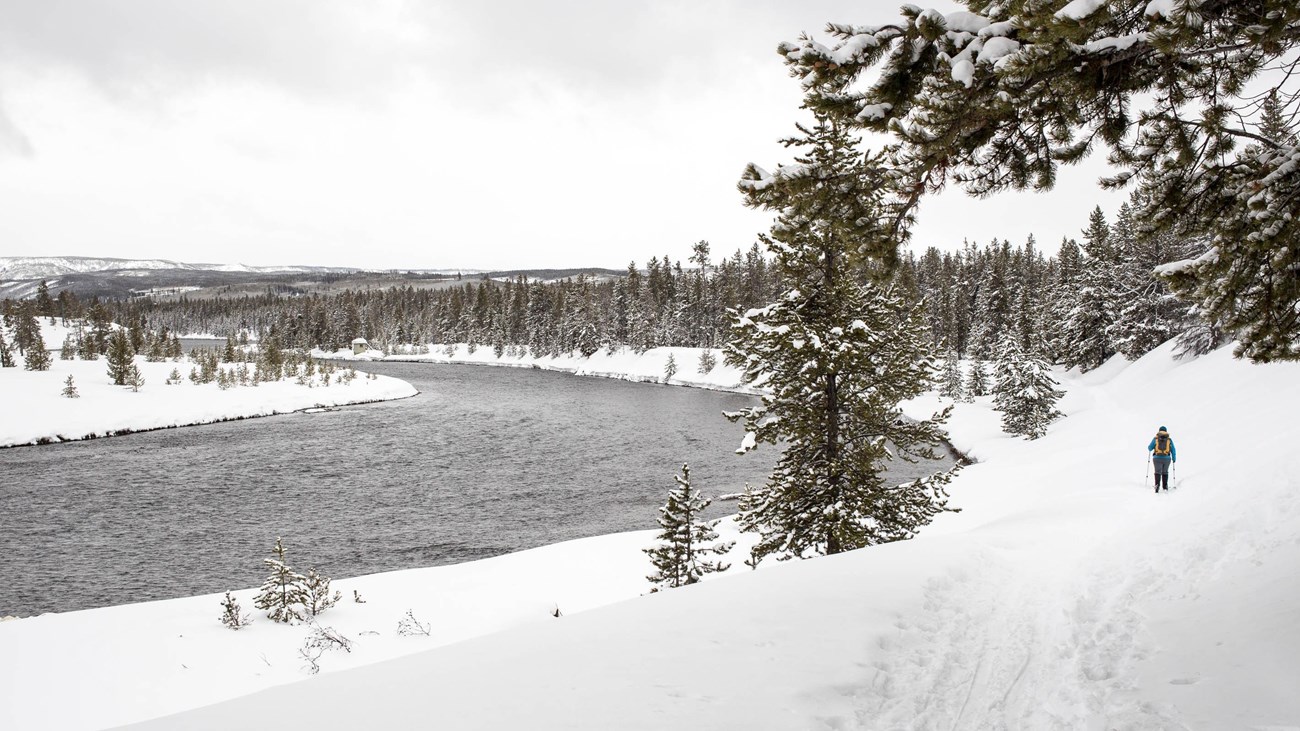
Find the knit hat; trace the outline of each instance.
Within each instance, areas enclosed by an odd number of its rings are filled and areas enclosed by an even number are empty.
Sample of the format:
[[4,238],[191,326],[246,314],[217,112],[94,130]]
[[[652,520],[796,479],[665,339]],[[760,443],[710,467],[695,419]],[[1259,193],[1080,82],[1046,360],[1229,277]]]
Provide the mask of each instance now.
[[1164,426],[1160,426],[1158,430],[1159,431],[1167,431],[1167,428]]

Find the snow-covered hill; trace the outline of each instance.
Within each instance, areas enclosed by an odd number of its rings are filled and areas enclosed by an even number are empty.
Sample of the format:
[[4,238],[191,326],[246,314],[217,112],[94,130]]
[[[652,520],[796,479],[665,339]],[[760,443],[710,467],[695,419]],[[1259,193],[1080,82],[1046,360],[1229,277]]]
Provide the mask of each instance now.
[[239,264],[214,264],[186,263],[160,259],[134,259],[79,257],[0,257],[0,279],[8,281],[50,279],[71,274],[98,272],[147,271],[177,270],[185,271],[252,272],[264,273],[333,272],[358,271],[350,268],[310,267],[304,266],[264,267]]
[[[1300,727],[1300,581],[1300,481],[1286,460],[1300,433],[1290,416],[1300,407],[1300,364],[1251,365],[1233,360],[1226,349],[1193,361],[1174,361],[1167,345],[1133,365],[1115,361],[1090,374],[1065,376],[1064,420],[1035,443],[1001,436],[987,403],[959,405],[951,426],[956,442],[983,460],[961,473],[950,489],[960,512],[944,515],[917,539],[815,560],[733,568],[696,586],[643,597],[651,531],[588,539],[463,565],[361,577],[335,582],[347,597],[357,589],[368,603],[346,602],[320,618],[355,642],[352,651],[324,655],[321,675],[309,678],[297,653],[310,628],[277,626],[264,619],[235,634],[217,624],[218,595],[0,622],[0,728],[103,728],[191,708],[184,713],[137,724],[138,729],[223,729],[286,722],[313,728],[584,729],[1272,729]],[[1175,491],[1155,495],[1142,476],[1147,441],[1161,424],[1169,427],[1180,449]],[[408,610],[431,627],[429,637],[399,636],[395,627]],[[253,591],[235,592],[247,608]]]

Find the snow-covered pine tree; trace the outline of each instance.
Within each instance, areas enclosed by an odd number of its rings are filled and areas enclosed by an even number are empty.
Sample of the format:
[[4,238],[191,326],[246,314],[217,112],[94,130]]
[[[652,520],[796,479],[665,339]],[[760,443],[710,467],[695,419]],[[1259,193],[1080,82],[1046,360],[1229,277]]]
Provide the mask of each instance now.
[[65,380],[63,389],[61,393],[62,396],[68,398],[79,398],[79,393],[74,382],[73,376],[70,373]]
[[1089,226],[1084,232],[1085,244],[1079,286],[1074,300],[1075,305],[1061,325],[1063,346],[1062,361],[1067,366],[1079,366],[1084,372],[1100,366],[1116,352],[1112,338],[1112,327],[1116,320],[1118,262],[1110,238],[1110,232],[1101,209],[1096,207],[1090,217]]
[[668,383],[677,372],[678,368],[673,354],[670,353],[666,362],[664,372],[664,383]]
[[242,611],[242,609],[236,599],[232,596],[231,592],[227,591],[224,599],[221,603],[223,612],[219,619],[227,627],[236,631],[252,623],[250,616]]
[[1022,351],[1016,338],[1009,336],[1003,340],[996,363],[996,383],[994,387],[994,408],[1002,414],[1002,427],[1004,432],[1036,439],[1044,435],[1049,424],[1061,415],[1055,408],[1056,401],[1064,394],[1056,388],[1057,384],[1048,371],[1048,365],[1038,357]]
[[[1300,75],[1290,72],[1300,40],[1300,4],[1292,0],[1005,2],[962,0],[967,13],[943,14],[908,3],[895,23],[874,19],[829,25],[834,43],[806,36],[780,46],[780,52],[805,85],[809,108],[897,139],[896,165],[902,194],[900,221],[931,191],[954,179],[976,196],[1004,189],[1051,188],[1061,164],[1077,164],[1101,144],[1121,172],[1100,182],[1108,188],[1136,182],[1146,195],[1135,216],[1146,230],[1170,230],[1182,238],[1206,237],[1212,247],[1207,254],[1162,271],[1176,292],[1195,301],[1207,322],[1218,323],[1238,338],[1237,355],[1257,360],[1300,359],[1300,220],[1300,147],[1265,137],[1259,102],[1273,91],[1288,109],[1300,94]],[[906,226],[899,226],[894,241],[903,243]]]
[[74,360],[78,349],[76,338],[73,333],[68,333],[65,337],[65,339],[60,351],[60,360]]
[[277,537],[273,550],[274,558],[268,558],[263,561],[270,571],[254,600],[254,607],[268,611],[268,617],[276,622],[290,623],[295,620],[302,620],[306,597],[303,585],[307,578],[293,571],[286,562],[286,552],[282,544],[281,538]]
[[965,389],[966,400],[971,401],[976,397],[989,395],[990,391],[990,383],[986,367],[983,361],[976,359],[970,360]]
[[698,361],[697,372],[702,375],[706,375],[712,371],[717,365],[717,360],[716,356],[712,350],[708,348],[701,349],[700,357]]
[[955,349],[948,348],[946,355],[940,394],[955,401],[965,401],[965,389],[963,383],[963,376],[959,360]]
[[728,362],[742,369],[745,382],[764,380],[770,390],[758,405],[727,416],[745,423],[743,452],[763,442],[785,446],[769,479],[740,518],[744,529],[760,533],[753,560],[775,553],[784,558],[833,553],[909,537],[946,506],[945,475],[896,487],[886,483],[885,466],[894,455],[911,462],[916,456],[932,456],[943,435],[939,426],[947,412],[919,422],[902,417],[898,403],[929,390],[938,368],[926,355],[931,342],[917,306],[905,303],[871,280],[882,279],[897,260],[896,249],[883,230],[892,224],[887,196],[890,177],[877,156],[865,156],[842,127],[821,116],[814,127],[798,126],[800,135],[784,143],[804,149],[794,164],[769,173],[751,164],[739,184],[749,206],[779,213],[770,235],[759,237],[774,256],[772,266],[787,289],[775,303],[736,314],[726,352]]
[[107,361],[108,369],[108,375],[113,381],[113,385],[127,385],[127,380],[130,375],[130,370],[133,364],[133,352],[131,348],[129,339],[124,330],[116,329],[108,337]]
[[718,560],[708,560],[714,556],[722,556],[732,548],[733,542],[718,543],[717,520],[708,521],[701,518],[703,512],[711,502],[691,485],[689,466],[684,464],[680,475],[673,476],[677,486],[670,490],[666,504],[660,508],[659,524],[662,530],[657,538],[660,543],[655,547],[644,549],[656,570],[648,579],[654,586],[653,591],[696,583],[706,574],[726,570],[729,566]]
[[341,599],[341,592],[335,591],[331,596],[330,587],[330,578],[318,574],[314,568],[310,568],[302,583],[303,593],[303,604],[307,614],[313,617],[336,605]]
[[6,341],[3,330],[0,330],[0,367],[8,368],[16,366],[10,349]]

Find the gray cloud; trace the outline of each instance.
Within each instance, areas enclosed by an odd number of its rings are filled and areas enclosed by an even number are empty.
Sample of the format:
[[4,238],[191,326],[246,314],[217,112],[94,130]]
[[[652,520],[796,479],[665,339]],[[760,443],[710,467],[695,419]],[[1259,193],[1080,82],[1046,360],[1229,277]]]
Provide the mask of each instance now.
[[164,96],[196,86],[238,80],[274,85],[296,94],[352,97],[380,93],[410,73],[419,73],[459,92],[487,96],[509,94],[521,83],[541,81],[581,92],[616,94],[657,88],[687,74],[694,89],[726,79],[729,67],[759,58],[775,59],[774,45],[808,27],[818,29],[829,19],[859,17],[861,8],[843,0],[791,3],[774,0],[666,0],[659,2],[496,0],[492,2],[374,0],[364,3],[341,0],[184,0],[89,0],[0,1],[0,63],[36,69],[52,66],[70,68],[115,96]]

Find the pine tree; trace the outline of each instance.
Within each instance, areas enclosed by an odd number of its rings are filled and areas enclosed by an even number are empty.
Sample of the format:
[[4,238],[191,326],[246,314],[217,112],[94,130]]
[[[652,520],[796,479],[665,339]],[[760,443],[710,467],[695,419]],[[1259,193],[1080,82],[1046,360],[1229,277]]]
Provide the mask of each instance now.
[[955,350],[949,349],[946,355],[940,394],[955,401],[965,401],[965,390],[963,386],[963,378],[960,363]]
[[252,623],[250,616],[242,611],[242,609],[236,599],[232,596],[231,592],[227,591],[224,599],[221,604],[223,610],[222,614],[219,618],[223,625],[233,630],[238,630]]
[[972,400],[976,397],[985,396],[990,393],[990,385],[986,368],[982,360],[975,359],[970,362],[965,389],[967,400]]
[[25,357],[25,369],[31,371],[45,371],[49,369],[51,365],[51,359],[49,353],[45,349],[44,344],[38,338],[37,342],[27,350]]
[[1044,435],[1049,424],[1061,415],[1055,408],[1056,401],[1064,394],[1056,389],[1057,383],[1049,374],[1047,364],[1037,357],[1022,351],[1015,337],[1007,337],[1003,342],[996,363],[996,383],[994,387],[994,402],[996,410],[1002,414],[1002,427],[1004,432],[1036,439]]
[[11,352],[4,336],[3,331],[0,331],[0,367],[9,368],[16,365]]
[[138,392],[141,387],[146,383],[142,373],[136,364],[132,363],[129,367],[125,385],[129,385],[133,392]]
[[786,291],[775,303],[736,314],[726,352],[728,362],[742,369],[746,383],[764,380],[770,390],[758,405],[727,416],[745,422],[744,452],[763,442],[785,446],[767,484],[741,517],[743,528],[761,533],[754,560],[775,553],[784,558],[834,553],[883,542],[908,538],[946,506],[945,475],[897,487],[886,484],[885,465],[894,454],[910,461],[917,456],[932,456],[942,434],[938,425],[947,412],[929,420],[913,421],[902,418],[898,403],[930,389],[937,368],[924,354],[929,342],[918,307],[906,304],[872,281],[896,262],[896,252],[880,229],[888,215],[883,172],[839,126],[821,118],[813,128],[799,126],[800,136],[785,142],[805,149],[795,163],[770,174],[750,164],[740,184],[750,206],[779,212],[770,236],[761,236]]
[[664,383],[668,383],[677,372],[678,368],[673,354],[670,353],[666,362],[664,372]]
[[1100,183],[1113,189],[1136,181],[1144,199],[1135,215],[1145,232],[1170,231],[1181,238],[1205,238],[1211,247],[1205,254],[1161,270],[1176,293],[1195,302],[1205,321],[1215,323],[1238,337],[1237,355],[1259,361],[1300,358],[1300,171],[1295,143],[1270,139],[1259,122],[1260,100],[1273,91],[1288,109],[1300,92],[1300,76],[1288,72],[1300,41],[1300,4],[1290,0],[1259,0],[1156,3],[1134,0],[1083,3],[965,0],[960,29],[947,27],[953,17],[905,4],[898,22],[837,23],[829,26],[833,44],[806,36],[779,47],[792,73],[804,79],[807,107],[856,126],[891,135],[900,212],[890,233],[895,245],[905,242],[910,214],[926,195],[952,179],[977,196],[1005,189],[1052,188],[1060,165],[1077,164],[1097,147],[1109,147],[1109,161],[1122,170]]
[[659,545],[644,550],[649,556],[657,572],[647,578],[655,587],[652,591],[667,588],[674,588],[698,582],[705,574],[727,570],[728,565],[721,562],[707,560],[712,556],[722,556],[732,548],[734,542],[718,543],[717,520],[707,521],[700,517],[711,502],[691,485],[689,465],[683,465],[681,475],[673,476],[677,486],[669,492],[667,503],[660,510],[659,524],[662,531],[657,537]]
[[76,338],[71,332],[66,337],[60,351],[60,360],[74,360],[78,350]]
[[130,370],[133,364],[133,352],[130,346],[130,342],[124,330],[116,329],[108,336],[107,353],[108,376],[113,380],[113,385],[127,385],[127,380],[130,375]]
[[341,592],[335,591],[331,596],[330,587],[330,579],[317,573],[315,569],[311,567],[303,581],[303,605],[308,615],[315,617],[338,603],[342,597]]
[[74,382],[73,376],[70,373],[65,380],[63,389],[61,393],[62,396],[68,398],[79,398],[79,394]]
[[264,563],[270,571],[253,602],[256,608],[268,611],[268,616],[272,621],[287,623],[303,619],[303,609],[307,599],[303,586],[307,578],[293,571],[286,563],[286,552],[283,547],[281,539],[277,538],[273,551],[276,557],[264,559]]

